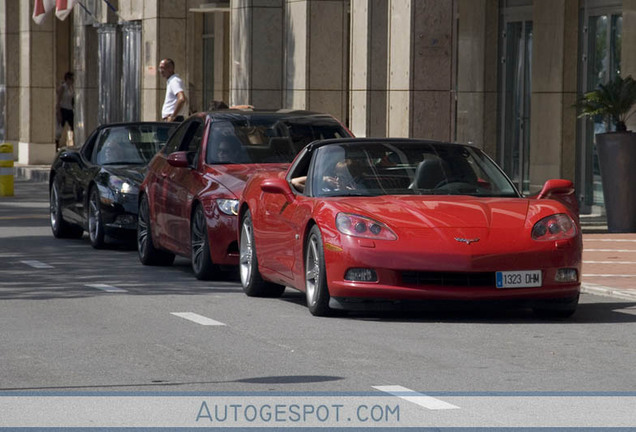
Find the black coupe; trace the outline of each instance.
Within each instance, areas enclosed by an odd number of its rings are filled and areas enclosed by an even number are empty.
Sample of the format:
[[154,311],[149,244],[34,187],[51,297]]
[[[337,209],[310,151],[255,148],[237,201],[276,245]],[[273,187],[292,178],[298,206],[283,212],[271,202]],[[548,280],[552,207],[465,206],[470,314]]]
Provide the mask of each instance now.
[[134,234],[137,228],[138,188],[145,175],[148,162],[163,146],[177,124],[161,122],[137,122],[102,125],[98,127],[80,148],[65,148],[58,153],[51,167],[49,178],[50,204],[50,219],[53,235],[57,238],[81,238],[84,230],[88,231],[91,245],[96,248],[104,247],[106,236],[124,238]]

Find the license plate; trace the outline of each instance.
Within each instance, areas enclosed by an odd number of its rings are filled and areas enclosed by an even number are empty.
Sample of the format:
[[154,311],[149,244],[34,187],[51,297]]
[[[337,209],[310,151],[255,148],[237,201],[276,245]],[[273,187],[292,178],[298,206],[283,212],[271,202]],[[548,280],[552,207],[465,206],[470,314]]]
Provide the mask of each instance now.
[[496,272],[496,288],[514,288],[537,287],[542,286],[542,274],[541,270],[535,270],[531,271],[504,271]]

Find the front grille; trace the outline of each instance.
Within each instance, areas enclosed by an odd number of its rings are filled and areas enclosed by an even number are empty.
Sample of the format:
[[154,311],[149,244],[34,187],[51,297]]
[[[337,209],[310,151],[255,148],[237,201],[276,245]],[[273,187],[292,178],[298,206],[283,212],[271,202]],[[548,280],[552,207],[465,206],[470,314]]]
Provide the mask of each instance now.
[[402,271],[402,282],[407,285],[424,286],[431,285],[446,286],[495,287],[495,272],[476,272],[472,273],[450,272],[432,272],[410,271]]

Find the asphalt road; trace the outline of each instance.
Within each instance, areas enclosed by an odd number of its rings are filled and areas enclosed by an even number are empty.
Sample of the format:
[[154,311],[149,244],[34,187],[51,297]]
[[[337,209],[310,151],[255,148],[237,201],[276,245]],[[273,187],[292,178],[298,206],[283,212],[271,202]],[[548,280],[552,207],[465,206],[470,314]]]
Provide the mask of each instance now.
[[[16,197],[0,197],[0,408],[3,396],[33,392],[240,392],[244,394],[276,392],[335,392],[390,393],[389,386],[429,394],[463,407],[471,404],[464,400],[457,403],[457,396],[561,393],[596,395],[602,392],[621,393],[633,409],[636,388],[636,302],[584,294],[575,316],[565,321],[538,320],[530,311],[431,312],[407,315],[369,313],[330,318],[312,317],[304,306],[304,295],[289,289],[281,299],[246,298],[234,276],[222,281],[196,281],[186,260],[178,259],[172,267],[142,267],[132,246],[120,243],[104,250],[94,250],[87,240],[54,240],[49,227],[46,184],[16,181]],[[502,421],[499,402],[487,405],[476,402],[470,425]],[[599,425],[636,426],[636,410],[618,410],[627,416],[599,414]],[[551,399],[537,416],[527,418],[544,421],[554,418],[555,405]],[[451,420],[428,416],[442,424]],[[409,411],[422,407],[407,403]]]

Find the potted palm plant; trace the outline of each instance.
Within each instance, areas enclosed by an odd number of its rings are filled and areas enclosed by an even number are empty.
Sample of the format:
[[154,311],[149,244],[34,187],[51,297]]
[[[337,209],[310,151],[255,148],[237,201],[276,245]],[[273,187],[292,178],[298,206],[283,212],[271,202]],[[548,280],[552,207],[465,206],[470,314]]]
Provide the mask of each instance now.
[[[630,76],[623,78],[619,76],[606,84],[600,85],[594,90],[584,94],[577,102],[580,117],[602,116],[605,121],[606,132],[596,134],[596,142],[603,187],[604,198],[609,232],[636,232],[636,193],[634,189],[636,185],[636,133],[627,130],[626,121],[634,113],[633,108],[636,103],[636,81]],[[611,124],[615,125],[615,130],[611,131]]]

